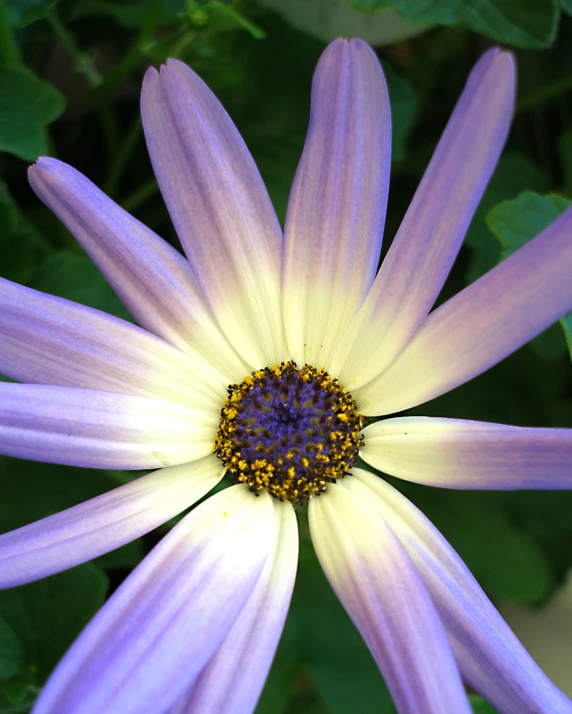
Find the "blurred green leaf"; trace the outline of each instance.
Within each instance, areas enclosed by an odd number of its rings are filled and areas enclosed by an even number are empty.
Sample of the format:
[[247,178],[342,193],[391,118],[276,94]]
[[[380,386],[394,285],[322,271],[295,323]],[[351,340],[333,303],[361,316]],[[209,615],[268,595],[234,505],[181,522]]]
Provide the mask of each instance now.
[[476,5],[465,0],[347,0],[355,9],[366,12],[391,9],[399,12],[405,20],[414,24],[434,24],[467,28],[486,35],[499,42],[527,49],[540,49],[548,46],[555,40],[559,14],[559,7],[556,0],[483,0]]
[[384,72],[386,77],[391,103],[392,125],[392,160],[396,162],[405,161],[408,136],[416,117],[418,106],[417,96],[414,90],[403,78],[398,75],[388,63],[383,63]]
[[569,352],[572,357],[572,312],[568,312],[560,321],[560,323],[564,331],[565,336],[567,345]]
[[0,616],[9,626],[21,642],[25,652],[25,675],[18,682],[20,691],[25,691],[24,683],[31,687],[41,685],[81,630],[104,602],[108,584],[105,574],[93,564],[86,564],[76,568],[33,583],[0,592]]
[[560,0],[560,3],[563,10],[567,13],[571,15],[572,15],[572,0]]
[[12,678],[19,675],[23,674],[25,667],[25,650],[22,643],[14,631],[4,619],[0,616],[0,681]]
[[38,156],[49,152],[44,128],[64,111],[65,104],[63,97],[55,88],[39,79],[30,71],[0,67],[0,150],[13,154],[26,161],[34,161]]
[[469,700],[473,710],[474,714],[498,714],[497,710],[492,707],[486,700],[479,696],[474,694],[469,695]]
[[12,199],[4,183],[0,181],[0,234],[1,276],[10,280],[21,283],[26,283],[34,269],[36,263],[35,234],[33,230],[27,223]]
[[[229,100],[222,102],[236,122],[261,172],[280,221],[284,220],[292,180],[301,154],[308,125],[310,104],[310,91],[313,69],[323,48],[323,43],[295,30],[277,16],[270,14],[259,21],[269,39],[264,41],[255,41],[246,36],[238,57],[242,62],[242,71],[236,88],[226,88]],[[229,71],[226,76],[233,76]]]
[[122,546],[95,559],[93,563],[106,570],[110,570],[118,568],[126,568],[133,567],[141,561],[144,555],[143,545],[141,539],[137,539]]
[[17,28],[21,28],[47,16],[51,8],[57,4],[58,0],[5,0],[10,23]]
[[[486,219],[490,229],[500,242],[501,248],[501,261],[524,245],[550,224],[567,208],[572,205],[572,201],[554,194],[544,196],[527,190],[514,200],[501,203],[489,212]],[[560,320],[566,339],[571,358],[572,358],[572,311]]]
[[293,695],[295,677],[300,668],[300,649],[299,636],[294,617],[290,612],[268,677],[254,714],[286,714],[291,710],[290,706]]
[[499,241],[501,246],[501,261],[506,258],[528,242],[551,223],[567,208],[572,204],[570,200],[554,194],[543,196],[531,191],[526,191],[513,200],[504,202],[492,209],[487,216],[487,224]]
[[[140,0],[124,0],[117,2],[110,0],[83,0],[73,8],[74,18],[80,18],[100,15],[112,17],[120,25],[131,30],[138,29],[143,25],[148,3]],[[159,25],[161,26],[172,23],[184,15],[186,7],[185,0],[161,0]]]
[[28,714],[32,706],[37,694],[38,688],[29,682],[29,678],[24,675],[5,682],[0,688],[0,714]]
[[558,139],[558,151],[560,159],[564,181],[564,184],[568,192],[572,193],[572,129],[563,132]]
[[[103,470],[78,468],[0,457],[0,491],[2,495],[2,508],[0,512],[0,532],[6,532],[66,509],[95,497],[120,485],[119,481],[112,473]],[[139,562],[143,556],[142,540],[138,539],[98,558],[94,561],[102,568],[116,568],[133,566]]]
[[30,282],[31,287],[54,295],[72,300],[104,311],[127,320],[132,320],[128,312],[100,272],[88,257],[67,251],[62,251],[49,256],[34,274]]
[[407,487],[403,489],[414,494],[413,500],[435,524],[458,552],[479,582],[491,597],[517,601],[527,604],[540,603],[549,595],[555,584],[553,575],[538,544],[528,532],[515,524],[505,509],[503,495],[495,493],[469,493],[432,489],[424,489]]
[[252,37],[259,40],[267,37],[266,33],[263,29],[252,22],[246,17],[232,4],[218,0],[211,0],[208,4],[208,9],[221,16],[230,19],[232,23],[250,33]]
[[372,656],[355,627],[342,607],[318,565],[307,567],[309,559],[316,560],[309,549],[301,561],[301,566],[292,607],[293,614],[303,635],[302,643],[308,664],[318,690],[334,714],[395,714],[395,707]]
[[491,269],[499,262],[500,248],[498,241],[488,228],[486,222],[486,214],[501,201],[513,198],[526,189],[538,191],[542,190],[547,186],[548,180],[545,174],[531,161],[522,155],[509,153],[503,156],[500,160],[475,213],[465,239],[465,245],[469,246],[473,252],[467,273],[467,280],[469,284]]
[[60,511],[97,496],[119,485],[116,479],[107,472],[102,470],[62,466],[0,456],[0,493],[2,493],[2,509],[0,509],[0,532],[8,531]]

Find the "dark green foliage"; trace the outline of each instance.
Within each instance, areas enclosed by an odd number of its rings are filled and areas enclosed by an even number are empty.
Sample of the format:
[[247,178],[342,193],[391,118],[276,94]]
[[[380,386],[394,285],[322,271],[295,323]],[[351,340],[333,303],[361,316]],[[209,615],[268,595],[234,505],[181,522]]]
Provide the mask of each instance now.
[[[151,171],[138,114],[138,94],[143,71],[173,55],[189,63],[217,93],[242,133],[259,166],[282,222],[308,123],[312,72],[325,42],[300,32],[258,2],[243,0],[0,0],[0,276],[130,319],[119,300],[69,234],[31,192],[26,180],[26,166],[44,152],[74,165],[131,212],[175,246],[179,245]],[[433,26],[417,38],[377,49],[385,69],[392,101],[393,169],[384,251],[390,243],[471,68],[492,40],[513,48],[544,49],[540,52],[518,52],[520,98],[508,145],[470,227],[462,251],[439,301],[465,287],[531,238],[559,214],[572,198],[572,6],[569,0],[347,0],[365,13],[395,8],[407,22]],[[396,483],[445,533],[494,601],[510,600],[539,607],[555,592],[572,566],[572,493],[492,493],[456,492]],[[301,515],[301,563],[291,614],[256,714],[395,714],[395,709],[370,654],[318,568]],[[114,588],[160,536],[155,533],[88,564],[35,584],[0,593],[0,714],[26,712],[52,667],[105,598],[108,572]],[[414,411],[418,413],[532,425],[572,427],[572,386],[569,353],[572,343],[572,319],[570,315],[501,364],[470,383]],[[117,486],[132,475],[75,469],[0,458],[0,533],[72,506]],[[471,695],[474,714],[495,714],[486,701]],[[364,14],[366,24],[380,16]]]

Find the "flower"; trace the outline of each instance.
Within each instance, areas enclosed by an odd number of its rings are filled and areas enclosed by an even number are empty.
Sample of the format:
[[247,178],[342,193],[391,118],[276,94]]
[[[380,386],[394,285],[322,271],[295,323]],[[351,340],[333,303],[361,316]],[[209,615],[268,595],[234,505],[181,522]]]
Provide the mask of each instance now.
[[37,714],[252,712],[263,685],[289,606],[297,562],[296,503],[307,501],[311,535],[324,572],[380,665],[400,713],[470,713],[462,679],[507,714],[572,713],[572,703],[548,681],[524,650],[454,551],[420,512],[386,481],[354,465],[356,456],[387,474],[434,486],[460,488],[571,488],[572,430],[522,428],[453,419],[393,417],[365,425],[364,417],[385,415],[420,404],[476,376],[536,335],[572,307],[572,210],[566,212],[534,240],[429,315],[505,141],[512,112],[515,80],[512,55],[496,49],[487,52],[473,71],[386,258],[376,276],[387,197],[390,160],[390,108],[383,75],[374,53],[360,40],[337,40],[324,51],[314,78],[309,132],[291,193],[284,239],[255,165],[229,117],[201,80],[178,60],[146,73],[141,100],[144,128],[156,176],[189,262],[75,171],[55,159],[41,158],[29,173],[34,190],[76,236],[142,327],[3,280],[0,284],[0,371],[24,384],[0,383],[0,452],[13,456],[89,467],[159,469],[95,499],[2,536],[0,540],[0,581],[7,587],[58,572],[110,550],[158,526],[204,497],[227,471],[236,484],[213,495],[184,517],[125,581],[75,642],[45,687],[33,711]]

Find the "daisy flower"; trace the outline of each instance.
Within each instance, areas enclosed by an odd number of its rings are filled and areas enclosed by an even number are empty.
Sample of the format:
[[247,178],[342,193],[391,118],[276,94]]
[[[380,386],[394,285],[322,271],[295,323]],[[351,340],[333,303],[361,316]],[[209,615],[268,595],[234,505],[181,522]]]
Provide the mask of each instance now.
[[336,40],[325,50],[315,73],[308,135],[291,193],[283,236],[256,166],[232,122],[212,93],[188,67],[175,60],[145,76],[142,95],[143,124],[154,171],[187,259],[119,207],[72,167],[45,157],[29,170],[32,187],[78,239],[141,326],[3,280],[0,284],[0,372],[22,383],[0,383],[0,452],[11,456],[86,467],[155,470],[99,497],[0,537],[0,581],[5,588],[40,578],[94,558],[148,532],[203,498],[226,473],[235,484],[214,494],[185,516],[122,584],[65,655],[35,704],[34,714],[249,714],[256,705],[280,636],[294,584],[298,545],[295,506],[307,502],[312,541],[327,577],[378,663],[401,714],[469,714],[464,681],[506,714],[560,714],[572,712],[572,703],[549,682],[529,657],[452,548],[414,505],[380,477],[356,466],[356,458],[390,475],[431,486],[467,489],[572,488],[572,430],[524,428],[454,419],[403,416],[368,422],[367,417],[389,415],[430,400],[481,373],[542,331],[572,307],[572,211],[567,211],[535,239],[482,278],[430,313],[505,141],[513,109],[515,73],[512,55],[492,48],[475,67],[382,266],[377,272],[387,197],[390,162],[390,107],[383,74],[375,54],[364,42]]

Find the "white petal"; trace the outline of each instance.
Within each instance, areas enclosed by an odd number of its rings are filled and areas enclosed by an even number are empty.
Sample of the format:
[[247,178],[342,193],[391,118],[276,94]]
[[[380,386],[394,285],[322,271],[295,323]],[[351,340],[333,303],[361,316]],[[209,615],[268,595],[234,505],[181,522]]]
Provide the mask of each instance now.
[[385,216],[391,158],[391,113],[385,80],[377,56],[366,43],[358,39],[348,41],[339,39],[331,43],[322,55],[315,72],[312,88],[312,106],[308,133],[289,199],[285,231],[283,265],[283,309],[288,343],[295,360],[300,364],[309,363],[326,369],[334,347],[366,295],[377,269]]
[[94,468],[129,469],[146,469],[175,465],[196,460],[213,452],[218,416],[201,409],[193,409],[180,404],[143,397],[81,389],[0,382],[0,454],[45,462]]
[[19,381],[75,387],[155,397],[218,410],[228,384],[223,374],[197,355],[193,358],[161,339],[136,326],[101,311],[0,279],[0,373]]
[[200,355],[207,364],[214,365],[230,381],[234,381],[248,371],[217,327],[187,262],[180,253],[115,203],[84,176],[71,167],[53,158],[41,157],[35,165],[29,169],[29,179],[33,189],[41,199],[60,219],[78,240],[140,325],[192,356]]
[[366,462],[385,473],[414,482],[441,487],[465,489],[520,489],[525,488],[572,489],[572,429],[528,428],[499,424],[466,420],[424,417],[399,417],[377,421],[363,429],[364,443],[359,454]]
[[258,582],[236,623],[212,659],[205,668],[189,693],[178,702],[168,714],[246,714],[254,710],[268,674],[283,627],[290,602],[296,574],[298,551],[298,535],[296,517],[291,504],[273,499],[276,522],[274,545]]
[[452,647],[463,677],[468,684],[485,697],[503,714],[572,714],[572,704],[548,679],[524,649],[452,547],[423,514],[397,490],[375,475],[359,469],[354,469],[354,476],[341,481],[341,487],[365,500],[389,525],[409,554],[431,596],[446,627]]
[[243,485],[223,490],[196,508],[171,531],[123,583],[72,646],[46,685],[34,709],[36,714],[163,714],[181,695],[213,655],[232,627],[256,584],[271,549],[274,519],[271,497],[265,493],[256,499]]
[[442,624],[432,602],[407,554],[388,526],[368,504],[338,484],[330,484],[325,494],[311,499],[309,509],[310,530],[318,558],[333,588],[362,635],[380,668],[400,714],[470,714],[470,707]]
[[177,60],[169,60],[159,73],[150,68],[144,79],[141,104],[144,129],[151,160],[166,204],[194,274],[223,332],[230,343],[249,364],[258,368],[279,362],[283,356],[283,333],[280,309],[280,227],[259,173],[249,152],[228,115],[211,91],[192,70]]
[[141,536],[165,522],[193,504],[212,489],[222,477],[224,469],[215,454],[195,462],[166,468],[143,476],[90,500],[0,536],[0,588],[7,588],[33,581],[75,566],[115,549]]
[[505,143],[513,112],[515,91],[515,62],[511,54],[494,47],[481,58],[471,73],[465,87],[365,302],[340,345],[335,371],[347,388],[353,390],[374,378],[391,363],[408,342],[427,315],[440,291],[461,246],[463,238]]

